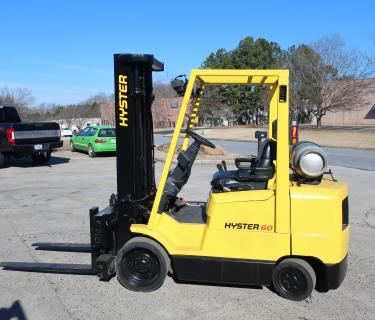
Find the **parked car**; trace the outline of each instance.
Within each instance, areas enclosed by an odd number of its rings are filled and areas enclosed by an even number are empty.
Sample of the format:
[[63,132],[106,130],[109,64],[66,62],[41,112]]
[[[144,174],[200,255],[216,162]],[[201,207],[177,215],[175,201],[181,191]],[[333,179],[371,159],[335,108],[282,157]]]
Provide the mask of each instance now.
[[38,165],[47,163],[49,160],[52,152],[57,148],[62,147],[63,143],[60,138],[60,127],[58,123],[54,122],[22,122],[16,109],[11,106],[0,106],[0,168],[3,164],[5,159],[12,156],[18,158],[26,155],[30,155],[34,163]]
[[61,128],[61,136],[64,137],[72,137],[73,135],[72,130],[68,128]]
[[90,126],[82,130],[78,135],[74,135],[70,140],[70,148],[72,152],[79,150],[87,152],[90,157],[96,157],[97,153],[104,152],[116,152],[116,132],[115,127],[109,126]]

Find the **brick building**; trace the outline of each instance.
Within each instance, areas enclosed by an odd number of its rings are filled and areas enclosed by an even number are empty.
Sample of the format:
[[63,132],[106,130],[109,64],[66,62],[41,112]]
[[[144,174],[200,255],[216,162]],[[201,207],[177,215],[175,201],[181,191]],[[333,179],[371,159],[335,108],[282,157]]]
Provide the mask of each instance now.
[[153,120],[155,128],[174,128],[178,117],[183,98],[181,97],[174,98],[161,98],[155,99],[152,105]]

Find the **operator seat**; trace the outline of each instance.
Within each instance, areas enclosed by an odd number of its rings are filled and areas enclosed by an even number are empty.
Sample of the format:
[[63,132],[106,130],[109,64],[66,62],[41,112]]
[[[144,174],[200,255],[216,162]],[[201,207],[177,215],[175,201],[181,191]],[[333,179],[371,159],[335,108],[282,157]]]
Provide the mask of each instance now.
[[[276,158],[276,142],[269,139],[264,139],[260,144],[258,150],[258,154],[256,158],[244,159],[236,159],[237,170],[225,171],[219,171],[214,174],[211,183],[214,192],[232,191],[255,190],[267,189],[268,180],[274,176],[275,170],[273,162]],[[249,165],[243,165],[243,162],[247,162]]]

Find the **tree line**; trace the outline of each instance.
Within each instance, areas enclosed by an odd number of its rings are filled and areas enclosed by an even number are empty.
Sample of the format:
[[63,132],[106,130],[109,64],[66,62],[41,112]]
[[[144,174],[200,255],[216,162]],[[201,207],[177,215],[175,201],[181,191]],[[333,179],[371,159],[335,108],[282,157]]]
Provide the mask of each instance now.
[[[61,105],[53,103],[42,103],[36,106],[31,106],[35,100],[30,90],[23,88],[19,88],[12,90],[6,87],[0,87],[0,105],[8,105],[16,107],[23,121],[41,121],[60,120],[64,122],[64,126],[71,128],[76,127],[79,131],[85,126],[88,118],[101,118],[103,117],[111,123],[114,123],[114,109],[110,108],[102,108],[101,106],[106,103],[114,103],[114,94],[110,95],[103,93],[98,93],[76,104]],[[159,81],[154,83],[154,91],[155,99],[159,99],[177,97],[177,95],[170,85]],[[157,111],[155,107],[153,111],[156,122],[164,120],[169,117],[165,107]]]
[[[284,50],[275,42],[271,42],[263,38],[255,39],[251,37],[247,37],[240,41],[237,47],[229,51],[223,48],[219,49],[208,56],[202,64],[202,68],[229,69],[290,69],[290,104],[291,116],[301,123],[311,123],[314,119],[319,127],[325,113],[353,109],[361,102],[362,94],[369,82],[363,80],[374,75],[375,67],[374,58],[355,49],[348,49],[339,34],[322,38],[311,44],[300,44]],[[269,97],[269,89],[265,86],[221,86],[208,89],[202,100],[204,108],[201,112],[201,119],[217,121],[224,118],[238,124],[260,124],[267,121]]]
[[6,87],[2,87],[0,90],[0,105],[8,105],[16,107],[23,121],[41,121],[60,120],[64,121],[64,125],[71,128],[73,126],[80,130],[84,127],[89,118],[101,118],[100,106],[104,103],[113,101],[113,96],[103,93],[99,93],[88,98],[76,104],[59,105],[54,103],[42,103],[36,106],[31,106],[35,100],[31,92],[25,88],[19,88],[12,90]]

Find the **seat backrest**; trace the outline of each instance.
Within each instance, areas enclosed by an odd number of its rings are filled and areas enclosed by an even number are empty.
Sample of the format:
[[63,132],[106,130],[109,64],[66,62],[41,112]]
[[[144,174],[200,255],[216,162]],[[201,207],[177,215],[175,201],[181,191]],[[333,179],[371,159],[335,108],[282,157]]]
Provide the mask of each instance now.
[[276,143],[269,139],[264,139],[261,143],[259,147],[258,154],[255,163],[254,173],[256,177],[256,180],[261,181],[266,181],[272,178],[274,174],[274,166],[273,161],[276,157]]
[[264,139],[261,143],[259,147],[258,152],[256,159],[256,166],[259,167],[267,167],[271,166],[273,160],[275,160],[274,149],[272,145],[275,142],[268,139]]

